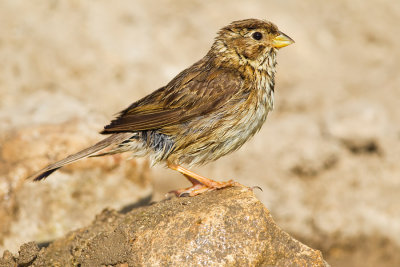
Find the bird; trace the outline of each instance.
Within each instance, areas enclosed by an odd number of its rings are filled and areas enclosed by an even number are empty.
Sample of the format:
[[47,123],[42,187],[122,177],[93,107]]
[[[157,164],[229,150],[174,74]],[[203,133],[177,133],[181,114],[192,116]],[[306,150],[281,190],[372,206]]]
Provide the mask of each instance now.
[[84,158],[109,155],[131,151],[133,157],[148,157],[153,165],[159,163],[182,174],[193,184],[189,187],[172,191],[176,196],[195,196],[208,191],[239,185],[240,184],[231,180],[223,182],[212,180],[189,170],[192,166],[205,164],[216,160],[238,149],[260,130],[266,119],[268,114],[274,107],[274,93],[276,66],[276,54],[279,49],[294,43],[294,40],[279,30],[275,24],[266,20],[254,19],[236,20],[219,30],[209,51],[204,57],[180,73],[164,86],[135,102],[120,112],[100,133],[108,136],[99,142],[81,151],[71,155],[40,170],[27,178],[36,181],[43,180],[55,171],[66,165]]

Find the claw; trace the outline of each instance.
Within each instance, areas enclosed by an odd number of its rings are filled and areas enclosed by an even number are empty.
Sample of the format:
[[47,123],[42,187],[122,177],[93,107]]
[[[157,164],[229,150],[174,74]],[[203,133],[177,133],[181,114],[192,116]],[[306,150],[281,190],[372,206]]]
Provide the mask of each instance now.
[[190,195],[191,194],[187,192],[183,192],[179,194],[178,197],[189,197]]
[[248,188],[250,189],[248,190],[254,191],[254,189],[258,189],[262,192],[263,192],[262,188],[259,186],[253,186]]

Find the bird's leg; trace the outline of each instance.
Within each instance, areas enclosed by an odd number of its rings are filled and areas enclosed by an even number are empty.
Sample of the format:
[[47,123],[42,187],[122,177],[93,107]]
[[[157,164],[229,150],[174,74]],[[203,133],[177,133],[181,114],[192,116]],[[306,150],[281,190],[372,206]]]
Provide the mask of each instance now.
[[188,170],[179,165],[172,164],[168,164],[168,167],[181,173],[193,184],[193,186],[183,189],[172,191],[177,197],[185,195],[194,196],[205,192],[232,186],[241,185],[231,180],[226,182],[220,182],[209,179]]

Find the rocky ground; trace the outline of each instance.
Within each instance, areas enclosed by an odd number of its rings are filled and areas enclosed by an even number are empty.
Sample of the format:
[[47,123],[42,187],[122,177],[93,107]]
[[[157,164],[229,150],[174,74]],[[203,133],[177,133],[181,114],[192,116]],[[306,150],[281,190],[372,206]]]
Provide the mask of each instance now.
[[116,266],[120,267],[133,266],[295,266],[329,266],[323,259],[320,251],[314,250],[292,238],[275,224],[269,212],[248,188],[235,187],[224,190],[216,191],[191,198],[176,198],[159,202],[153,205],[137,208],[127,213],[108,209],[99,214],[91,225],[69,233],[63,238],[58,239],[47,247],[40,250],[33,241],[21,246],[18,255],[15,257],[7,250],[0,260],[0,265],[12,266],[16,263],[20,266]]
[[167,1],[154,3],[150,1],[42,1],[38,3],[11,0],[0,2],[0,143],[0,247],[16,253],[21,244],[29,241],[46,242],[91,222],[95,214],[107,207],[120,209],[138,201],[163,199],[166,191],[187,185],[180,175],[160,167],[149,169],[146,161],[124,161],[130,155],[90,160],[77,164],[57,173],[44,183],[23,183],[24,177],[45,164],[101,139],[96,133],[114,114],[134,101],[166,83],[180,71],[200,58],[207,52],[218,29],[234,20],[251,17],[272,20],[297,43],[280,51],[274,109],[262,131],[240,150],[213,163],[195,170],[204,175],[222,180],[234,178],[244,184],[261,186],[264,191],[256,194],[268,208],[280,227],[310,247],[322,250],[325,259],[334,266],[400,266],[400,215],[398,208],[400,201],[400,115],[398,111],[400,55],[398,29],[400,2],[387,0],[325,1]]

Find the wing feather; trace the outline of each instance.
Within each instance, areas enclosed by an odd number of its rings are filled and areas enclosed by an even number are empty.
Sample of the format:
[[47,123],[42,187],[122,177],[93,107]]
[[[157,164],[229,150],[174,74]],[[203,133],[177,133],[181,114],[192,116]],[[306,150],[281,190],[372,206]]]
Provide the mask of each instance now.
[[175,78],[166,86],[156,91],[142,99],[134,103],[120,113],[119,116],[108,125],[104,127],[103,134],[107,134],[121,132],[130,132],[157,129],[185,122],[196,116],[203,116],[218,109],[227,102],[239,91],[243,84],[242,78],[232,70],[220,69],[215,69],[201,72],[199,69],[197,75],[190,74],[190,79],[187,78],[188,74],[188,70],[184,71]]

